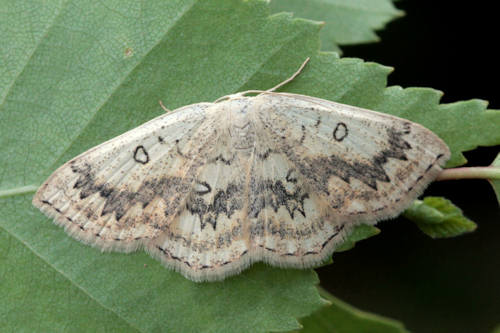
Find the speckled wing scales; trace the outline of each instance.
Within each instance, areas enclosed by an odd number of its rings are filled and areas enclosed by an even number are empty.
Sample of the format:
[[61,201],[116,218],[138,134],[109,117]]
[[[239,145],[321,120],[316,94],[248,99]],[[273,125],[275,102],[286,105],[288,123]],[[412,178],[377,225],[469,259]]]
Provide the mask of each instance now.
[[[437,175],[451,154],[445,143],[429,130],[413,122],[385,114],[307,96],[283,93],[261,95],[262,110],[257,113],[262,130],[273,143],[274,149],[280,155],[281,165],[288,165],[288,172],[292,172],[295,182],[307,197],[303,204],[307,225],[312,231],[311,237],[303,230],[299,231],[297,222],[301,216],[295,217],[290,214],[287,221],[285,213],[274,227],[275,233],[267,236],[278,243],[284,239],[291,239],[285,244],[298,243],[297,252],[286,254],[282,245],[275,255],[268,255],[268,261],[285,266],[309,267],[321,262],[341,243],[353,227],[362,223],[373,224],[382,219],[394,217],[403,211]],[[281,178],[286,185],[288,177],[283,177],[284,171]]]
[[206,133],[210,122],[206,120],[206,110],[209,104],[197,104],[182,108],[170,114],[165,114],[83,153],[57,169],[39,189],[33,199],[33,204],[39,208],[74,237],[104,250],[132,251],[145,244],[162,233],[170,217],[175,215],[180,201],[191,188],[192,176],[202,162],[185,155],[183,151],[196,151],[208,145],[213,136]]
[[231,135],[227,135],[227,129],[222,124],[216,131],[220,133],[217,140],[213,142],[211,150],[206,153],[206,163],[197,176],[193,190],[186,198],[182,211],[169,225],[166,231],[152,242],[148,250],[165,264],[176,269],[192,280],[198,281],[219,279],[239,271],[249,264],[244,262],[251,249],[246,233],[247,213],[245,209],[246,200],[245,185],[248,172],[248,156],[234,151]]
[[167,266],[175,269],[194,281],[219,280],[242,270],[255,261],[265,261],[281,267],[311,267],[323,261],[338,246],[353,227],[361,223],[371,223],[400,214],[437,174],[449,156],[448,148],[436,135],[421,126],[403,119],[307,96],[279,93],[264,93],[255,97],[233,96],[219,102],[191,105],[162,116],[84,153],[61,167],[45,182],[34,197],[33,203],[78,239],[106,250],[132,251],[141,246]]
[[[326,196],[332,208],[336,208],[336,213],[342,215],[346,214],[367,215],[369,220],[373,220],[373,214],[381,210],[384,217],[395,214],[388,214],[387,208],[397,210],[400,205],[404,206],[412,201],[415,195],[422,191],[429,181],[435,178],[451,154],[445,143],[429,130],[413,122],[385,114],[307,96],[290,94],[281,94],[272,98],[278,105],[272,113],[263,113],[263,120],[278,140],[284,135],[287,140],[282,140],[283,150],[305,177],[314,180],[314,185],[319,192]],[[280,133],[283,128],[285,133]]]
[[173,229],[157,238],[151,251],[169,266],[173,266],[194,281],[217,280],[239,272],[255,261],[264,261],[280,267],[311,267],[323,261],[341,243],[352,228],[361,223],[374,223],[379,220],[397,215],[410,203],[437,174],[450,154],[446,145],[430,131],[406,120],[370,111],[300,95],[282,94],[263,94],[253,98],[239,97],[214,106],[224,119],[216,129],[220,133],[202,171],[198,176],[198,189],[189,197],[183,214],[171,225]]

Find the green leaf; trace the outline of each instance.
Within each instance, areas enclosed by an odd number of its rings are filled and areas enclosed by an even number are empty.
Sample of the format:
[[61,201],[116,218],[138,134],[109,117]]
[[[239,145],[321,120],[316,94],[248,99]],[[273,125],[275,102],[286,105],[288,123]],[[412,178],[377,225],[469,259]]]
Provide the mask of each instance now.
[[[495,193],[497,198],[498,203],[500,204],[500,179],[489,179],[489,181],[494,190]],[[497,167],[498,169],[496,170],[500,169],[500,155],[499,153],[491,165],[493,167]]]
[[450,201],[441,197],[425,197],[424,200],[415,200],[411,207],[406,210],[403,215],[407,218],[416,223],[421,230],[432,238],[442,238],[458,236],[464,233],[470,232],[475,230],[477,226],[475,223],[463,216],[462,211]]
[[323,289],[319,288],[321,296],[331,303],[320,310],[307,317],[300,320],[301,324],[305,327],[299,332],[304,333],[350,333],[359,332],[382,333],[403,333],[408,332],[400,322],[377,315],[362,311],[351,306],[333,296]]
[[374,31],[381,29],[389,22],[403,15],[402,11],[396,9],[390,0],[306,0],[271,0],[270,5],[272,12],[293,12],[295,16],[320,21],[324,21],[325,25],[320,33],[323,49],[328,50],[340,51],[339,45],[347,45],[374,42],[380,40]]
[[272,268],[262,264],[255,265],[243,274],[218,283],[194,283],[174,272],[167,270],[143,252],[131,254],[108,253],[103,254],[70,238],[31,207],[31,194],[13,196],[2,200],[1,217],[11,217],[2,221],[0,228],[0,295],[0,322],[9,324],[6,332],[27,331],[41,331],[60,332],[64,331],[105,332],[107,327],[116,331],[151,332],[155,331],[180,332],[259,332],[294,329],[300,327],[294,318],[303,316],[325,304],[316,292],[317,276],[310,270],[284,270]]
[[[350,234],[348,234],[343,243],[335,249],[334,253],[339,252],[344,252],[349,250],[353,248],[357,242],[371,237],[376,235],[380,233],[380,229],[370,225],[366,225],[362,224],[354,227]],[[330,255],[330,257],[322,263],[317,267],[321,267],[329,265],[333,263],[333,259]]]
[[[212,101],[221,96],[247,89],[266,89],[280,82],[293,73],[308,55],[313,59],[300,77],[285,88],[289,91],[302,93],[398,115],[416,121],[433,130],[451,146],[453,157],[450,166],[464,163],[461,151],[500,142],[499,111],[485,111],[485,102],[475,101],[439,105],[439,93],[430,89],[385,88],[389,68],[355,59],[340,59],[335,54],[319,52],[319,24],[282,14],[270,16],[266,1],[187,0],[138,2],[134,0],[84,1],[69,0],[36,2],[0,0],[0,60],[0,225],[1,239],[0,322],[8,323],[7,331],[102,331],[109,330],[196,332],[207,331],[230,332],[258,332],[296,329],[299,325],[296,319],[310,314],[323,304],[316,290],[317,278],[312,270],[285,270],[258,265],[222,283],[196,284],[165,268],[142,252],[134,254],[101,253],[72,239],[30,205],[35,188],[63,162],[100,143],[161,114],[159,99],[170,109],[195,102]],[[25,311],[21,321],[20,309],[34,309]]]
[[90,296],[70,279],[41,258],[29,247],[13,235],[0,228],[0,295],[0,323],[2,323],[2,332],[61,332],[65,331],[96,332],[137,332],[137,328],[120,318],[120,314],[100,304],[98,300]]
[[492,333],[500,333],[500,325],[498,325],[493,329]]
[[370,225],[360,225],[355,227],[352,231],[347,237],[344,241],[344,243],[335,249],[335,252],[343,252],[352,249],[355,245],[356,242],[369,238],[376,235],[380,233],[380,229]]

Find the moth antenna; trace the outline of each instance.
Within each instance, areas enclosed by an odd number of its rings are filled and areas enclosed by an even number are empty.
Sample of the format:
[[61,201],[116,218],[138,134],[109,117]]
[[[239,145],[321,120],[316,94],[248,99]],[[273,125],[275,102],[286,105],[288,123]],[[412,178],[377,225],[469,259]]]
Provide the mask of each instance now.
[[170,110],[164,106],[161,100],[159,100],[159,103],[162,109],[166,112],[171,112],[171,110]]
[[214,103],[216,103],[230,99],[235,98],[242,97],[250,93],[264,94],[268,93],[272,93],[276,90],[285,85],[296,78],[302,71],[309,61],[311,57],[308,57],[302,64],[299,68],[292,76],[285,80],[280,83],[274,87],[270,89],[264,91],[262,90],[249,90],[242,92],[241,92],[234,94],[223,96],[214,101]]
[[276,90],[290,82],[296,78],[302,71],[309,61],[310,59],[310,57],[308,57],[302,64],[299,68],[292,76],[285,80],[280,83],[274,87],[270,89],[266,90],[266,92],[272,92]]

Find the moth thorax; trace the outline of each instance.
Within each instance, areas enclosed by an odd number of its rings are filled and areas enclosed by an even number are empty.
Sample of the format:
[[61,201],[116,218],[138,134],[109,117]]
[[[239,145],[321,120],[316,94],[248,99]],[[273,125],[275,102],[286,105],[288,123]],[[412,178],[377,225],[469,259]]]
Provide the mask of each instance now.
[[233,109],[230,113],[230,121],[229,130],[231,138],[232,144],[232,148],[240,150],[249,149],[253,148],[255,140],[255,127],[249,116],[248,111],[246,105],[244,106]]

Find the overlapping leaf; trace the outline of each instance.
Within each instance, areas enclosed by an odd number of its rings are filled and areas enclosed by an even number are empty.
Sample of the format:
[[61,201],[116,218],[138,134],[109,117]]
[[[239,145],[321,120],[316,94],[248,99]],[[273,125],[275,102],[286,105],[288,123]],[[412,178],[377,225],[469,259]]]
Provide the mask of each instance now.
[[374,30],[380,30],[390,21],[404,14],[395,8],[390,0],[289,0],[271,0],[270,5],[272,12],[292,12],[297,16],[318,21],[324,21],[325,25],[320,34],[322,43],[322,50],[340,51],[339,45],[354,44],[364,43],[378,41],[379,39]]
[[426,234],[433,238],[444,238],[457,236],[475,230],[477,225],[463,215],[462,211],[450,201],[441,197],[426,197],[422,200],[415,200],[411,207],[406,210],[403,215],[414,222]]
[[342,245],[336,248],[335,252],[342,252],[347,251],[351,249],[355,246],[356,242],[363,240],[376,235],[380,233],[380,229],[373,226],[367,225],[359,225],[352,230],[351,234],[347,237]]
[[344,333],[359,332],[382,333],[406,333],[408,332],[400,322],[362,311],[349,305],[320,288],[320,295],[330,302],[320,310],[305,318],[301,319],[301,324],[305,327],[299,332],[308,333]]

